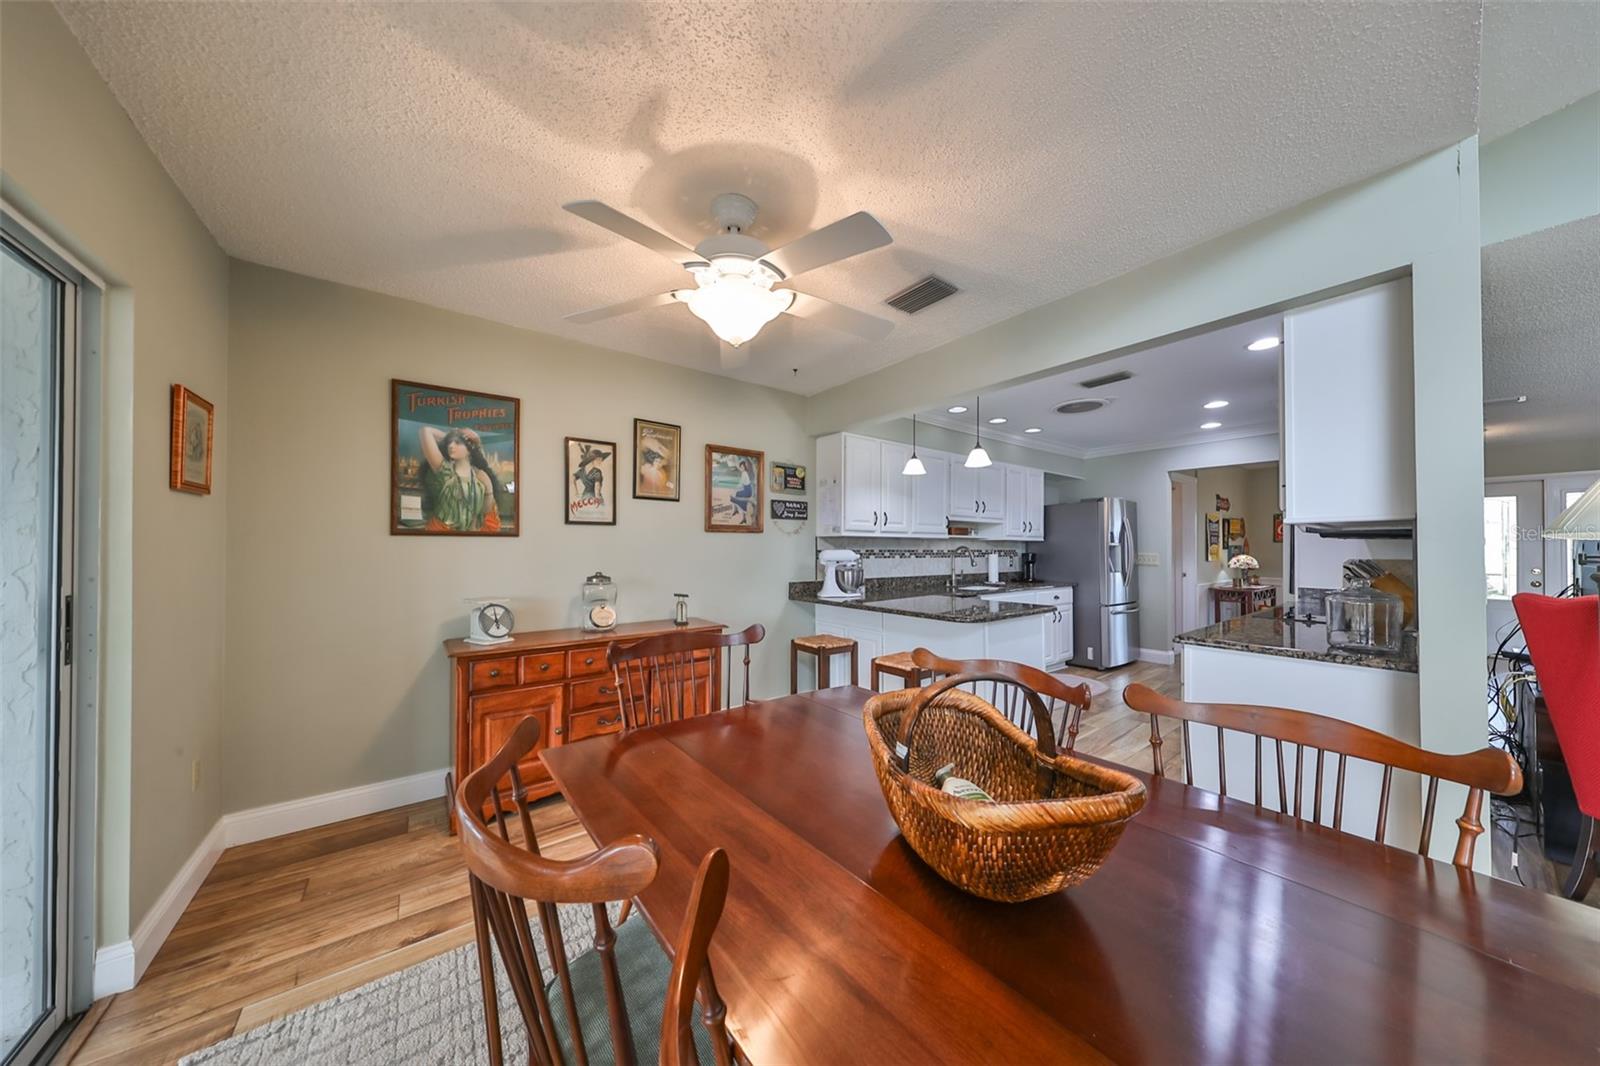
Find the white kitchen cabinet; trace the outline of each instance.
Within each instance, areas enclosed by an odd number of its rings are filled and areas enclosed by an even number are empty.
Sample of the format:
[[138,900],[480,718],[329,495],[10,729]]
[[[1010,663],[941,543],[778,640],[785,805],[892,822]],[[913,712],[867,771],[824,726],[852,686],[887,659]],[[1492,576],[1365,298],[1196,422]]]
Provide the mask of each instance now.
[[914,536],[945,537],[947,532],[950,497],[949,475],[953,457],[945,453],[925,451],[918,452],[927,473],[920,477],[905,479],[911,482],[911,523],[909,532]]
[[1006,472],[1011,467],[1001,464],[994,464],[977,471],[978,507],[978,521],[985,522],[1002,523],[1006,512]]
[[1021,539],[1026,535],[1026,488],[1027,472],[1025,468],[1007,465],[1003,467],[1004,493],[1008,505],[1004,511],[1003,534],[1006,538]]
[[966,467],[959,457],[950,463],[948,477],[949,493],[949,517],[974,521],[980,517],[980,494],[978,470]]
[[1003,468],[1004,487],[1003,534],[1007,538],[1028,541],[1043,541],[1043,492],[1044,472],[1039,470],[1009,465]]
[[883,475],[882,442],[846,433],[842,438],[843,461],[842,490],[843,514],[843,529],[850,532],[879,533],[881,522],[880,500]]
[[1073,629],[1072,625],[1073,591],[1070,587],[1044,590],[1036,593],[1035,602],[1055,608],[1055,613],[1046,617],[1046,663],[1053,665],[1069,660],[1073,652]]
[[1283,430],[1281,435],[1284,521],[1289,524],[1412,521],[1416,513],[1414,438],[1411,282],[1405,278],[1341,296],[1285,314],[1281,372]]
[[[1044,537],[1044,471],[1024,468],[1023,473],[1022,517],[1018,523],[1020,530],[1020,538],[1026,541],[1042,541]],[[1011,506],[1008,499],[1008,520],[1011,514]]]
[[911,446],[883,440],[880,444],[880,506],[882,517],[880,532],[891,534],[909,534],[913,518],[912,483],[920,479],[906,476],[902,471],[912,452]]

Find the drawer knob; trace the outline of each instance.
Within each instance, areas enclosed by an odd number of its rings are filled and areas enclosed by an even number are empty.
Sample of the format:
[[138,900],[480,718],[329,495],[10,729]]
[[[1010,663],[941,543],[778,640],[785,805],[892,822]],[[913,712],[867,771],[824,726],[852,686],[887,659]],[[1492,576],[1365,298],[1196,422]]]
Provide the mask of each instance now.
[[489,670],[489,677],[494,678],[500,676],[501,671],[497,668]]
[[591,655],[590,657],[586,657],[584,661],[585,665],[593,665],[595,660]]
[[597,721],[597,725],[603,727],[617,723],[618,719],[609,719],[601,717]]
[[539,664],[539,668],[540,672],[547,672],[551,665],[547,662]]
[[613,694],[613,689],[606,686],[600,686],[597,692],[602,695],[606,695]]

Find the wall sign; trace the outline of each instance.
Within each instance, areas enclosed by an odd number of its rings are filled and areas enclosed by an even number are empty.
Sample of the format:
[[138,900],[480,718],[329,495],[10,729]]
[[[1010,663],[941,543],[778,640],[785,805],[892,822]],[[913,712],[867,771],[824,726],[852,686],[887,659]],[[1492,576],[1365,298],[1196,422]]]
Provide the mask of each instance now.
[[806,469],[804,465],[774,461],[771,465],[771,490],[777,493],[804,493],[806,489]]
[[806,520],[808,516],[808,502],[801,500],[783,500],[775,499],[770,502],[772,518],[777,519]]

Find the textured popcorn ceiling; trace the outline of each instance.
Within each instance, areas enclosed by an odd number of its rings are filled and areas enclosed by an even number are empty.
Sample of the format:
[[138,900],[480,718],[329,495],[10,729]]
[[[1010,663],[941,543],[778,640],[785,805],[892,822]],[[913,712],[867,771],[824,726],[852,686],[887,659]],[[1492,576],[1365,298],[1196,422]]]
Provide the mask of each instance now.
[[1600,90],[1600,0],[1490,0],[1484,5],[1482,65],[1479,131],[1482,141],[1492,140]]
[[[755,233],[776,245],[861,208],[875,213],[895,237],[894,245],[801,277],[798,288],[894,320],[889,339],[869,345],[784,316],[757,339],[739,377],[808,393],[838,384],[1447,145],[1475,131],[1480,40],[1478,3],[682,4],[621,5],[222,3],[61,3],[62,14],[145,138],[226,251],[242,258],[702,369],[718,369],[715,339],[679,305],[585,327],[563,322],[563,314],[683,285],[687,277],[669,262],[558,209],[566,200],[599,198],[692,245],[709,232],[708,201],[721,190],[743,191],[762,205]],[[881,306],[883,299],[932,270],[964,291],[913,318]]]
[[1524,404],[1494,404],[1484,407],[1488,437],[1498,441],[1523,441],[1594,435],[1600,427],[1600,216],[1595,216],[1485,247],[1482,258],[1484,395],[1488,399],[1524,394],[1530,399]]

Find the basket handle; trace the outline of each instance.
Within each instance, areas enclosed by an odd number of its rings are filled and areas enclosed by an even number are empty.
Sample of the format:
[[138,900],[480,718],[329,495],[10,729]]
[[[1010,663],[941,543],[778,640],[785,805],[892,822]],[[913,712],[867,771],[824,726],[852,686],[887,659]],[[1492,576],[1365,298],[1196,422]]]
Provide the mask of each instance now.
[[[1016,684],[1014,679],[998,673],[969,673],[950,676],[919,689],[901,720],[899,742],[903,754],[898,756],[902,772],[909,772],[912,731],[924,708],[941,694],[959,686],[980,681],[993,681]],[[1047,710],[1037,694],[1024,686],[1020,685],[1032,711],[1035,727],[1037,748],[1048,759],[1054,759],[1058,753]]]

